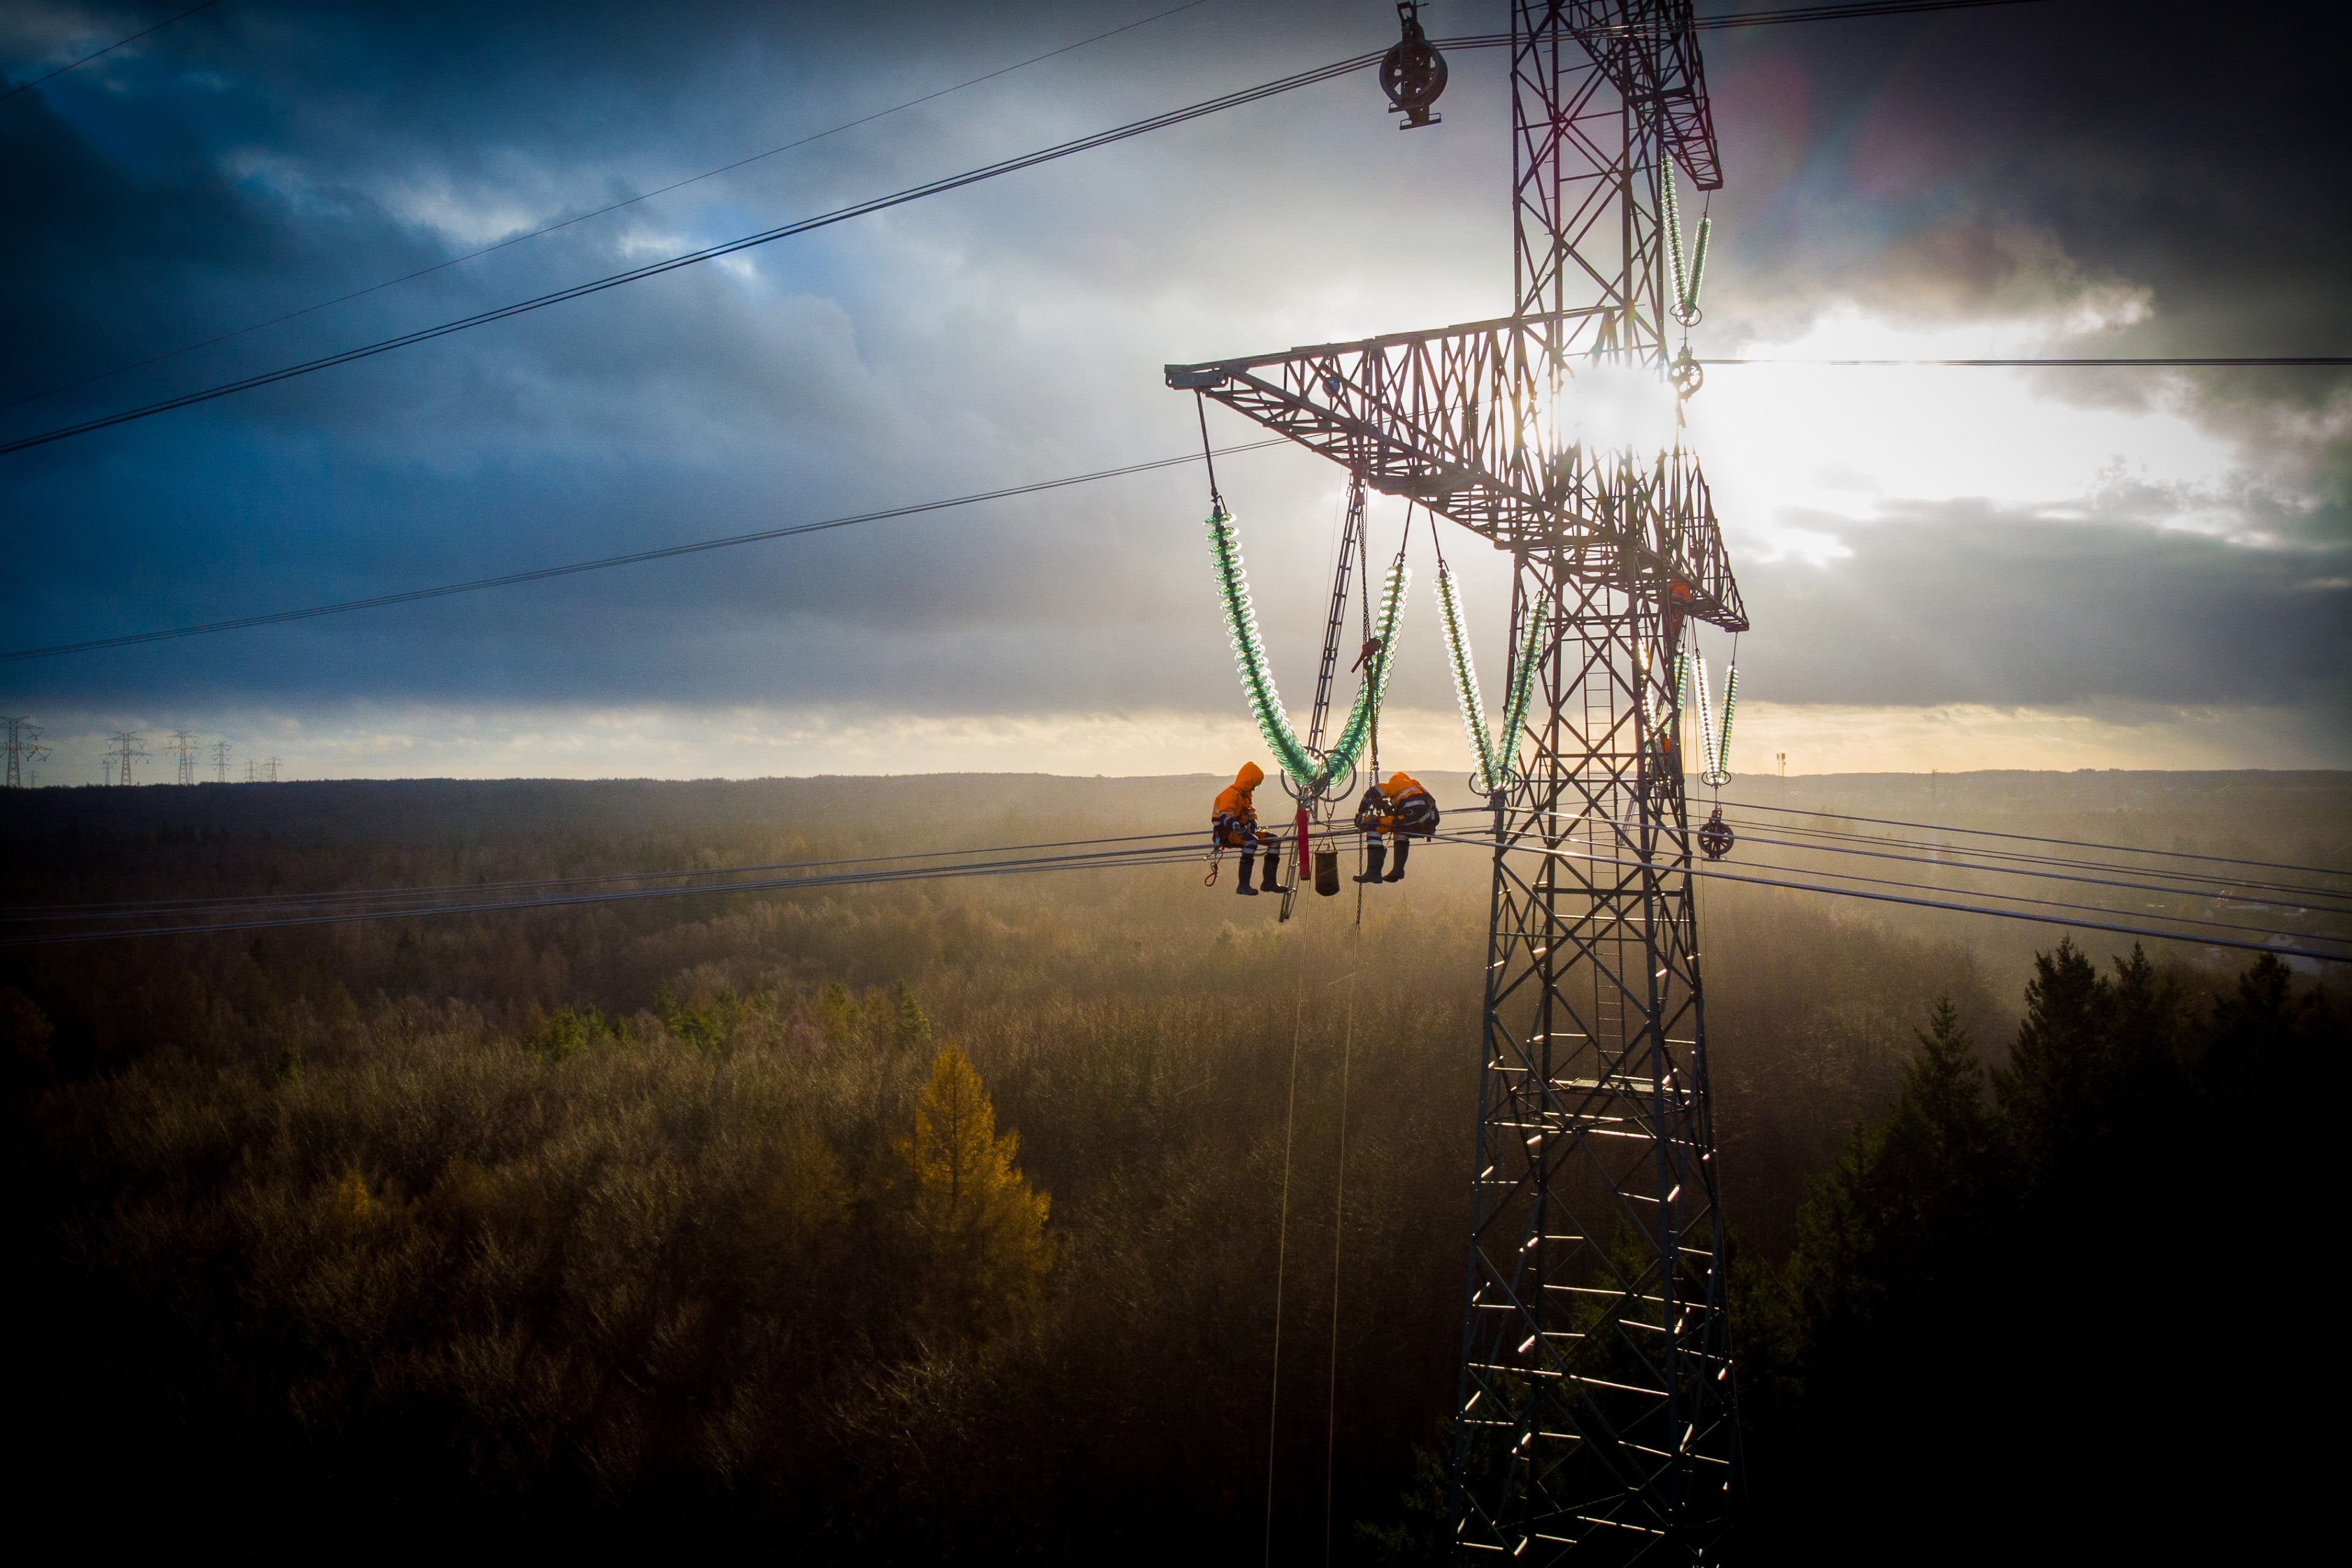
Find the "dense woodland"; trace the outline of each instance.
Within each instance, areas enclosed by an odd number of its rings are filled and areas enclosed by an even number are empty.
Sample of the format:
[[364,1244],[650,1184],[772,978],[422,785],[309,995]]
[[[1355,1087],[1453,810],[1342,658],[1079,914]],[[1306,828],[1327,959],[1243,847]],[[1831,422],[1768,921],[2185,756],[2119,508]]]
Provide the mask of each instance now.
[[[1427,1562],[1439,1541],[1459,1316],[1486,886],[1477,851],[1432,848],[1400,886],[1306,907],[1290,925],[1184,867],[761,896],[736,895],[0,950],[0,1040],[5,1047],[10,1271],[23,1328],[8,1401],[37,1440],[19,1473],[30,1497],[173,1533],[524,1531],[543,1541],[730,1541],[811,1561],[1223,1561],[1264,1552],[1271,1404],[1275,1559]],[[2072,1534],[2087,1547],[2227,1528],[2260,1552],[2243,1500],[2318,1490],[2330,1378],[2294,1354],[2326,1295],[2320,1186],[2347,1038],[2340,997],[2276,964],[2040,939],[2038,960],[1773,890],[1708,889],[1705,936],[1724,1191],[1734,1230],[1748,1560],[1919,1560]],[[719,867],[1191,826],[1207,782],[987,779],[701,784],[303,785],[33,792],[5,803],[6,906]],[[2346,783],[2276,823],[2336,865]]]

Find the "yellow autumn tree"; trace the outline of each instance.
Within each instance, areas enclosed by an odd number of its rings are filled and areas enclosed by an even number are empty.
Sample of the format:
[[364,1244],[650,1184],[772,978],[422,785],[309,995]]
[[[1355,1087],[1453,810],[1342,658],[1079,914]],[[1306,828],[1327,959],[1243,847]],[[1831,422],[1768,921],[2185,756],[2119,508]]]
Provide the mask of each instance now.
[[1045,1230],[1051,1197],[1033,1190],[1017,1167],[1018,1133],[997,1134],[994,1108],[976,1070],[952,1043],[939,1050],[916,1116],[914,1138],[899,1146],[912,1171],[912,1218],[928,1257],[925,1307],[939,1324],[982,1338],[1002,1327],[1034,1293],[1051,1262],[1051,1247]]

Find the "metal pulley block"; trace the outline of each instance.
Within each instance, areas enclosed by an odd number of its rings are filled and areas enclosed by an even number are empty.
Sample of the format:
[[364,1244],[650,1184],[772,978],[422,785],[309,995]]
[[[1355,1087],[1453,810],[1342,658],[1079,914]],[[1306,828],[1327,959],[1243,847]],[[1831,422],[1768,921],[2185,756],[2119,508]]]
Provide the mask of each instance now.
[[1704,369],[1691,354],[1688,346],[1685,345],[1677,356],[1668,365],[1668,376],[1678,398],[1686,400],[1697,392],[1704,384]]
[[1734,847],[1736,841],[1733,830],[1723,819],[1718,805],[1696,835],[1698,847],[1708,860],[1718,860],[1726,857]]
[[1408,116],[1399,129],[1411,129],[1442,122],[1430,110],[1447,84],[1448,68],[1443,57],[1425,37],[1417,17],[1419,0],[1399,0],[1398,9],[1402,30],[1402,39],[1384,55],[1379,72],[1380,85],[1392,105],[1391,112],[1401,112]]

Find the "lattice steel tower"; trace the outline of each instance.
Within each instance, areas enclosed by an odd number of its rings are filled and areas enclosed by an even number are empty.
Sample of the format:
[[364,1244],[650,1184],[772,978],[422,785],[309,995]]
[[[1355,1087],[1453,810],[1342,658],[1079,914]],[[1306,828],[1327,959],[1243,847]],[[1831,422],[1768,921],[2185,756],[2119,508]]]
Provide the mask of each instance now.
[[164,742],[164,749],[176,756],[176,784],[191,787],[195,782],[196,756],[204,748],[193,730],[174,731],[171,739]]
[[[1724,1235],[1717,1200],[1676,672],[1686,622],[1747,626],[1704,479],[1670,407],[1672,307],[1665,223],[1673,163],[1701,192],[1722,184],[1689,0],[1515,0],[1511,37],[1514,310],[1494,321],[1168,369],[1168,383],[1233,408],[1508,550],[1516,566],[1508,647],[1542,606],[1535,701],[1493,805],[1495,855],[1473,1215],[1457,1426],[1458,1553],[1465,1559],[1711,1561],[1727,1524],[1737,1446],[1724,1312]],[[1670,409],[1647,445],[1591,435],[1602,383],[1647,385]]]
[[27,716],[0,716],[0,731],[5,731],[5,788],[14,789],[26,787],[24,768],[48,754],[48,749],[39,744],[41,731]]

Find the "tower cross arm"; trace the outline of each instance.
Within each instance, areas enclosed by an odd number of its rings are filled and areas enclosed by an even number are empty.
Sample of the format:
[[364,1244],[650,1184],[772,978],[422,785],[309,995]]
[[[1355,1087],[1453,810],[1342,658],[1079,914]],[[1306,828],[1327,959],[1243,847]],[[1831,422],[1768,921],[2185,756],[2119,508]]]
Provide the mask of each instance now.
[[1597,309],[1495,321],[1165,368],[1170,387],[1197,393],[1336,462],[1374,489],[1412,499],[1508,550],[1570,551],[1582,581],[1676,597],[1689,617],[1740,630],[1748,622],[1696,457],[1679,445],[1647,458],[1563,442],[1557,429],[1570,351],[1606,339],[1609,311]]
[[[1723,178],[1691,0],[1561,0],[1559,9],[1568,32],[1580,42],[1632,111],[1655,116],[1665,145],[1701,192],[1720,189]],[[1540,34],[1528,36],[1531,47]]]

